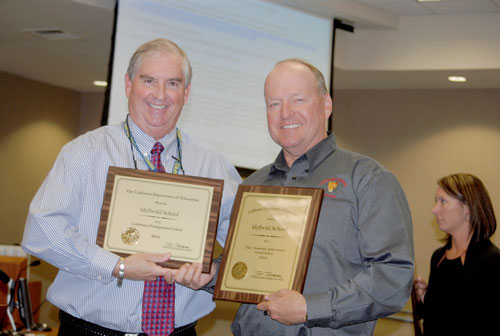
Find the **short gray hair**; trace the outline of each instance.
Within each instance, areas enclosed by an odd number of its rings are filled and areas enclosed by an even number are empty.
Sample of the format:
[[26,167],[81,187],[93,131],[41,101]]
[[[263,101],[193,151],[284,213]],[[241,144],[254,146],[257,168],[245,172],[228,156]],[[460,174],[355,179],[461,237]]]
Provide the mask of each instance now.
[[171,53],[181,57],[183,65],[183,69],[185,84],[185,88],[190,84],[192,76],[192,70],[191,65],[186,53],[176,44],[170,40],[162,38],[159,38],[143,44],[136,50],[130,60],[127,72],[129,79],[133,80],[137,70],[140,66],[142,61],[145,56],[149,56],[158,53]]

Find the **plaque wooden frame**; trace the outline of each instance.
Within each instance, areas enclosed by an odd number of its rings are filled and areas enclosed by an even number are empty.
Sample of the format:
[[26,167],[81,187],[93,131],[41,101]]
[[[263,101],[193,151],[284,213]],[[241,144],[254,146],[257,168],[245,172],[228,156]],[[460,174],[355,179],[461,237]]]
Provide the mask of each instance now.
[[[264,301],[264,293],[257,294],[244,291],[232,290],[227,290],[223,282],[228,277],[230,271],[234,279],[234,272],[238,272],[238,260],[231,260],[232,252],[248,247],[240,246],[235,246],[236,234],[239,230],[239,224],[240,212],[244,210],[242,206],[243,195],[254,194],[258,195],[263,194],[278,198],[282,195],[287,195],[310,196],[311,201],[305,224],[305,229],[302,237],[299,238],[301,242],[297,249],[298,255],[297,261],[293,267],[292,285],[288,288],[302,293],[304,285],[315,235],[324,192],[323,189],[317,188],[284,187],[276,186],[248,185],[240,185],[238,189],[234,203],[229,230],[226,241],[215,287],[213,298],[217,300],[235,301],[238,302],[255,304]],[[248,266],[244,265],[245,273]]]
[[[106,235],[106,229],[110,213],[110,209],[116,176],[122,176],[143,179],[149,182],[154,181],[171,182],[201,186],[213,187],[212,200],[208,221],[208,225],[203,256],[202,273],[210,273],[213,250],[217,233],[220,206],[221,204],[224,180],[220,179],[207,178],[149,171],[115,167],[110,166],[108,172],[105,191],[104,195],[98,232],[96,242],[100,247],[104,246]],[[180,260],[170,260],[166,262],[158,264],[164,267],[173,268],[179,268],[187,262]],[[125,257],[132,254],[109,250],[119,255]],[[157,253],[170,252],[168,251],[157,251]],[[146,253],[153,253],[150,250]]]

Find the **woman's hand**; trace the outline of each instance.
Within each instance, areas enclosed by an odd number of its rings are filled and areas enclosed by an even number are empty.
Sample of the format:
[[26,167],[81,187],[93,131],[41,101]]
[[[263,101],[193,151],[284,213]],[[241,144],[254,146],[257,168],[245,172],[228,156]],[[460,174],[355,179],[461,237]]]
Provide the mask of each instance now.
[[417,299],[419,302],[423,303],[427,288],[427,283],[419,276],[418,275],[414,281],[414,284],[413,284]]

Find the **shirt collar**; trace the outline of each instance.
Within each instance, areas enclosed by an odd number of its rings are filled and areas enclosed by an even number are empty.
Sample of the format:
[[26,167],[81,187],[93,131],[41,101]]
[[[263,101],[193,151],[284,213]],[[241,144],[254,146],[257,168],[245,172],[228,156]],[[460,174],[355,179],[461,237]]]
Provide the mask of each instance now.
[[[333,132],[328,132],[328,136],[322,140],[301,156],[297,158],[293,165],[294,165],[300,161],[306,160],[309,164],[309,168],[311,171],[319,165],[323,160],[337,149],[335,136]],[[290,169],[287,164],[284,155],[283,150],[281,150],[271,167],[270,173],[273,173],[279,170],[280,171],[288,172]]]
[[165,150],[164,153],[171,152],[175,153],[177,149],[176,144],[176,129],[174,128],[171,132],[167,134],[159,140],[154,139],[154,138],[147,134],[135,123],[130,116],[128,119],[130,130],[133,136],[142,155],[149,156],[153,147],[156,142],[160,142],[164,146]]

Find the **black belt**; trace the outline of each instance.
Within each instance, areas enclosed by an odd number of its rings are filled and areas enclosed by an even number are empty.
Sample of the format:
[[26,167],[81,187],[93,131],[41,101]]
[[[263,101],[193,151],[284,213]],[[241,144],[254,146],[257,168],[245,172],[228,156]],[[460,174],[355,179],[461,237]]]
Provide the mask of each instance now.
[[[67,329],[79,330],[78,335],[108,336],[130,336],[134,335],[141,336],[148,336],[144,333],[127,333],[103,327],[93,323],[75,317],[61,310],[60,310],[59,314],[59,318],[61,322],[60,331]],[[196,322],[180,327],[174,329],[170,336],[179,336],[188,331],[195,328]]]

